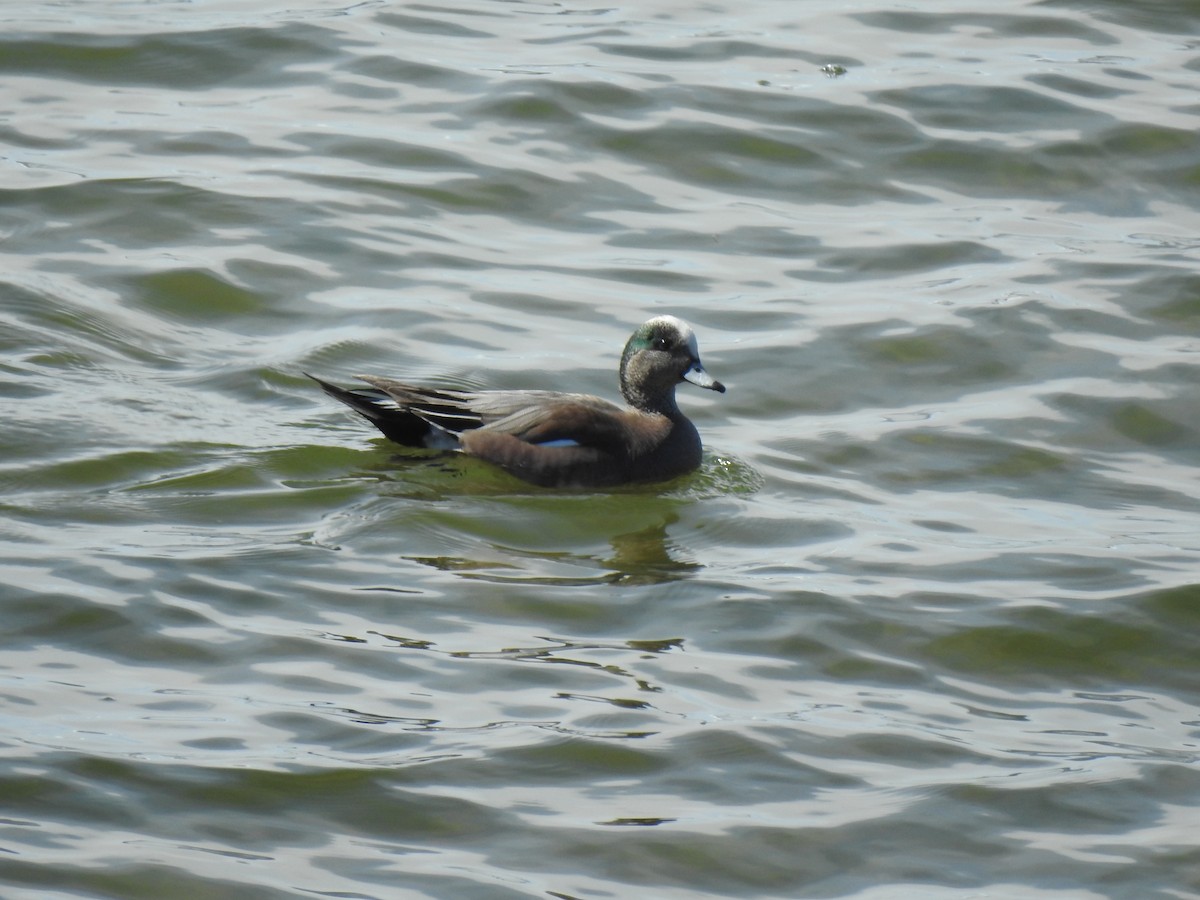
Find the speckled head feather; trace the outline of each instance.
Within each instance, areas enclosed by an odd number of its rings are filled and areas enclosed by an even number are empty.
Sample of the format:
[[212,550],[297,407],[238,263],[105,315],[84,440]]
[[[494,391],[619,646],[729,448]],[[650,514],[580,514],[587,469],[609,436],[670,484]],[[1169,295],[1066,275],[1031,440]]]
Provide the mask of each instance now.
[[625,346],[620,363],[620,383],[622,395],[632,407],[649,412],[664,412],[675,407],[674,386],[685,380],[702,387],[724,393],[724,386],[710,377],[701,365],[696,337],[690,326],[674,316],[662,315],[649,320],[636,330]]

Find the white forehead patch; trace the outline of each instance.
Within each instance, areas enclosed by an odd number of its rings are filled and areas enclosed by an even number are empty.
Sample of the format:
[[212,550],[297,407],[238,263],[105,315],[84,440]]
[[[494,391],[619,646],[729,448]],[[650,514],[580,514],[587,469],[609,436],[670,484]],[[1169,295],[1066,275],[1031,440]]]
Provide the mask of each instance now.
[[699,358],[697,339],[692,329],[688,324],[674,316],[668,315],[663,315],[652,318],[648,324],[659,325],[672,329],[685,341],[694,357]]

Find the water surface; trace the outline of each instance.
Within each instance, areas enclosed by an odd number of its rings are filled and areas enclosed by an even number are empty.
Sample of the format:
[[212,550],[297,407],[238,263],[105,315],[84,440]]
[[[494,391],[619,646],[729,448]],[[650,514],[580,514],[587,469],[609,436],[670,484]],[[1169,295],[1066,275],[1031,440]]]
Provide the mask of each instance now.
[[[625,7],[483,0],[452,4],[127,3],[110,0],[0,10],[0,505],[4,640],[0,663],[0,884],[5,898],[563,897],[1182,898],[1198,896],[1200,537],[1196,381],[1200,331],[1200,13],[1190,4],[1025,2],[1000,10],[977,4],[646,3]],[[614,396],[619,349],[637,323],[662,312],[687,318],[725,395],[679,391],[707,446],[702,470],[670,484],[603,492],[539,491],[475,462],[400,451],[316,392],[302,371],[341,381],[371,371],[449,386],[548,387]]]

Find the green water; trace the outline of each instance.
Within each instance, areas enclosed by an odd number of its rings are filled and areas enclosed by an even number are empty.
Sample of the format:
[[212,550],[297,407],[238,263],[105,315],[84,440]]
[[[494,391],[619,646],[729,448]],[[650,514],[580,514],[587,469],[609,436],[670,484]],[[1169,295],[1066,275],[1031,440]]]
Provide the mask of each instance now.
[[[1200,61],[1196,4],[1023,2],[1014,6],[755,3],[610,7],[476,0],[455,6],[100,2],[0,10],[0,612],[0,897],[22,898],[968,898],[1200,898],[1200,624],[1197,351],[1200,347]],[[632,328],[659,312],[689,320],[723,396],[682,387],[678,398],[706,442],[701,470],[669,484],[601,492],[539,491],[475,461],[398,449],[327,399],[301,373],[345,383],[362,371],[446,386],[561,389],[617,397],[616,360]]]

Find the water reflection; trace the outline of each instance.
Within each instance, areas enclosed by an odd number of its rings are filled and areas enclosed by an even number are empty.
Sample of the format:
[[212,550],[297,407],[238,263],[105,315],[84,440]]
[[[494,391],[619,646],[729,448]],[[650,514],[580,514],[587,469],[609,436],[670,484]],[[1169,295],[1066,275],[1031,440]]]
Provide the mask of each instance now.
[[448,556],[405,557],[412,561],[465,578],[500,583],[567,586],[615,585],[637,586],[667,583],[689,577],[704,567],[700,564],[673,556],[672,551],[679,552],[678,546],[668,538],[667,528],[679,518],[672,512],[656,524],[609,538],[613,553],[607,558],[563,551],[537,551],[493,544],[490,548],[505,555],[548,564],[555,568],[604,569],[594,575],[534,574],[523,572],[517,563]]

